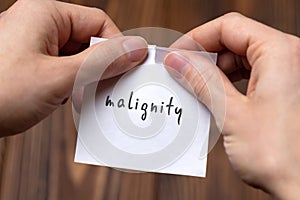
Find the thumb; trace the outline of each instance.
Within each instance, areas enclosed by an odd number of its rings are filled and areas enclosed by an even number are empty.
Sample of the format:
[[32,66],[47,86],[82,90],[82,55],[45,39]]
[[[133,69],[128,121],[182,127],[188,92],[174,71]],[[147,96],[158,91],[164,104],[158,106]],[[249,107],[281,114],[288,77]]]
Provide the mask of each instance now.
[[56,58],[52,59],[52,69],[54,68],[52,76],[53,81],[51,85],[53,94],[62,98],[62,99],[67,98],[71,94],[73,87],[78,89],[83,86],[96,81],[113,77],[121,74],[129,70],[144,60],[147,54],[147,43],[143,38],[134,36],[128,36],[126,37],[119,37],[108,40],[92,46],[84,51],[76,55],[65,57]]
[[[173,77],[187,89],[197,97],[210,111],[214,117],[218,128],[220,132],[227,131],[227,127],[230,126],[230,119],[228,122],[228,117],[230,117],[240,99],[243,95],[239,92],[236,89],[219,68],[211,62],[211,61],[205,53],[199,53],[183,51],[178,52],[173,52],[167,55],[165,59],[164,63],[167,69]],[[230,105],[235,105],[231,107]]]

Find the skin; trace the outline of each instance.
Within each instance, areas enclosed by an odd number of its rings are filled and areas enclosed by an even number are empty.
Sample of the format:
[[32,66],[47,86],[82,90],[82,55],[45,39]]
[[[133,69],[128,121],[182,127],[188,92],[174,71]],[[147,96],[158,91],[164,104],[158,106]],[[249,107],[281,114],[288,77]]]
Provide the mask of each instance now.
[[136,37],[116,37],[108,41],[82,51],[81,45],[89,42],[91,36],[96,36],[110,38],[117,35],[120,36],[119,30],[107,15],[101,10],[49,0],[19,0],[11,7],[6,11],[0,15],[0,46],[0,136],[5,136],[19,133],[29,128],[37,123],[47,116],[62,104],[71,94],[76,74],[84,60],[92,51],[97,53],[101,59],[95,60],[95,66],[98,62],[100,67],[105,67],[100,64],[105,63],[112,51],[117,52],[122,56],[110,65],[102,78],[110,78],[126,71],[135,66],[145,58],[147,53],[147,44],[142,38]]
[[[173,77],[185,86],[190,85],[191,89],[210,110],[215,118],[223,135],[225,149],[231,164],[234,169],[244,181],[254,186],[259,187],[270,193],[276,199],[297,199],[299,195],[300,183],[300,125],[298,121],[300,113],[300,39],[296,37],[274,29],[236,13],[230,13],[196,28],[188,33],[187,36],[200,44],[209,52],[218,52],[218,61],[216,66],[204,59],[185,52],[177,52],[169,54],[165,59],[165,65],[181,74]],[[230,80],[239,80],[249,75],[248,70],[251,70],[247,93],[244,95],[235,88]],[[172,44],[174,48],[195,49],[195,45],[192,45],[185,37]],[[222,111],[218,105],[224,105],[226,110],[225,116]],[[222,81],[222,87],[218,83],[217,79]]]
[[[262,188],[278,199],[297,199],[300,183],[300,151],[298,147],[300,142],[300,125],[297,120],[300,113],[299,89],[300,81],[300,45],[299,38],[281,32],[261,24],[238,14],[234,13],[220,17],[189,32],[187,36],[201,44],[206,50],[219,53],[217,66],[200,57],[186,52],[178,52],[167,55],[165,64],[182,74],[175,77],[179,82],[192,87],[190,88],[211,111],[215,118],[224,137],[224,145],[231,164],[243,180],[252,185]],[[49,0],[20,0],[8,10],[0,15],[0,77],[0,137],[21,132],[37,123],[61,105],[70,96],[77,72],[84,61],[92,51],[97,57],[92,67],[106,67],[104,63],[109,62],[108,56],[117,52],[122,55],[109,66],[102,78],[106,79],[120,74],[142,62],[146,55],[146,41],[137,37],[118,37],[81,51],[82,44],[87,44],[91,36],[112,37],[119,34],[119,30],[103,11]],[[230,80],[238,80],[249,75],[246,70],[251,70],[247,94],[243,95],[235,89]],[[194,45],[181,38],[172,47],[197,50]],[[226,116],[219,105],[224,105],[226,109]],[[218,79],[223,83],[220,87]]]

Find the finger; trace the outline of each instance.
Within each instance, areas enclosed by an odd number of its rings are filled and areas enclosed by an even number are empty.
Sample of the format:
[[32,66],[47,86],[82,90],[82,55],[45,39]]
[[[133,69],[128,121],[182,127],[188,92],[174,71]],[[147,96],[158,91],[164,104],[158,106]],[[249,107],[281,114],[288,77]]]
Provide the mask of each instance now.
[[229,74],[227,74],[228,79],[232,82],[241,81],[239,80],[248,79],[250,78],[250,73],[251,71],[244,68],[242,68],[237,70],[233,72],[232,72]]
[[[256,58],[263,53],[263,49],[259,49],[259,46],[267,41],[272,40],[277,37],[281,32],[271,28],[258,22],[248,18],[236,13],[229,13],[205,24],[196,28],[188,33],[182,40],[186,40],[186,36],[191,38],[200,45],[206,50],[212,52],[218,52],[227,49],[237,55],[242,56],[246,56],[248,60],[250,65],[252,66]],[[175,48],[182,48],[189,49],[189,46],[185,45],[185,42],[180,41],[180,39],[172,46]],[[248,47],[252,46],[252,48]]]
[[205,50],[203,46],[197,41],[188,34],[190,33],[188,33],[182,36],[173,43],[170,47],[170,48],[179,49],[183,49],[187,50],[198,51]]
[[78,5],[61,2],[57,1],[56,3],[56,7],[61,15],[60,19],[55,19],[60,22],[58,22],[59,33],[64,36],[60,42],[60,47],[64,46],[69,40],[73,42],[82,43],[88,43],[91,36],[99,36],[109,38],[113,37],[111,36],[121,35],[119,30],[112,20],[109,18],[105,12],[99,9],[95,8],[91,8]]
[[85,44],[80,43],[71,41],[69,41],[60,49],[59,54],[59,56],[68,56],[73,55],[82,51],[89,47],[89,45],[87,43]]
[[[237,69],[245,67],[247,69],[251,69],[251,67],[247,60],[246,56],[241,56],[237,55],[226,49],[224,49],[217,53],[219,54],[218,55],[217,60],[217,64],[219,67],[225,74],[229,74]],[[204,47],[187,35],[185,35],[173,43],[170,47],[173,48],[183,49],[197,51],[206,51]]]
[[59,99],[63,99],[69,96],[73,88],[73,84],[75,83],[78,90],[84,86],[90,83],[115,76],[121,74],[137,65],[144,60],[147,54],[147,43],[142,37],[127,37],[120,37],[108,40],[96,45],[94,45],[81,53],[73,56],[57,58],[51,57],[51,63],[49,63],[49,56],[45,61],[53,72],[51,76],[52,80],[51,88],[53,93],[57,95]]
[[222,50],[222,51],[218,53],[217,64],[222,71],[226,74],[229,74],[239,69],[246,68],[244,69],[250,70],[251,68],[250,64],[248,63],[247,58],[243,56],[239,56],[235,54],[230,51],[226,50]]
[[180,52],[180,54],[176,53],[170,53],[165,59],[164,63],[167,67],[168,70],[174,78],[186,88],[190,91],[194,93],[201,102],[204,103],[211,112],[215,118],[218,126],[220,130],[224,130],[228,129],[228,124],[230,124],[230,119],[234,119],[231,116],[237,111],[229,105],[235,105],[235,107],[242,102],[244,101],[240,101],[246,97],[236,90],[236,89],[223,73],[219,69],[218,67],[213,64],[207,59],[202,56],[195,55],[195,54]]

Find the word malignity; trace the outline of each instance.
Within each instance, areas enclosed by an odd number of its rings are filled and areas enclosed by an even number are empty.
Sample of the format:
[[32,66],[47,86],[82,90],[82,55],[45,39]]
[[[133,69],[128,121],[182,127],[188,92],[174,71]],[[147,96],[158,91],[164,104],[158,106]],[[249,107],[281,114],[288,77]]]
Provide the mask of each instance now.
[[181,117],[183,112],[182,108],[176,107],[173,103],[173,97],[169,97],[169,101],[166,105],[165,102],[161,102],[161,104],[149,103],[143,102],[145,103],[140,103],[138,98],[137,97],[134,101],[133,98],[133,91],[131,91],[128,101],[124,101],[127,99],[123,98],[118,99],[115,103],[108,95],[105,102],[105,106],[109,107],[126,108],[130,110],[139,110],[143,111],[141,118],[144,121],[147,117],[149,112],[156,113],[163,113],[166,108],[167,115],[171,116],[171,110],[176,116],[177,114],[177,124],[180,125]]

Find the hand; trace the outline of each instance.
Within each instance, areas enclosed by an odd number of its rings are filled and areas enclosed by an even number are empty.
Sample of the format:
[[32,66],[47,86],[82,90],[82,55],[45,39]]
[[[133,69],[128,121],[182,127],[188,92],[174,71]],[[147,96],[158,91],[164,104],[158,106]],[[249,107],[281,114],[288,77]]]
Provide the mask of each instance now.
[[[119,55],[125,54],[112,64],[102,77],[108,78],[119,74],[135,66],[145,58],[147,51],[147,45],[145,41],[138,37],[118,37],[94,46],[81,52],[82,44],[88,43],[91,36],[111,37],[117,34],[120,34],[118,29],[107,15],[101,10],[94,8],[89,8],[65,3],[49,0],[40,1],[38,0],[19,0],[10,8],[0,15],[0,124],[0,136],[8,135],[21,132],[29,128],[47,116],[58,107],[70,96],[75,78],[77,72],[85,58],[93,51],[97,51],[97,54],[101,57],[93,63],[99,66],[106,61],[110,54],[118,53]],[[71,56],[57,57],[62,54]],[[124,68],[116,67],[123,66]]]
[[[207,51],[219,53],[217,67],[199,56],[200,62],[195,55],[189,54],[171,53],[165,59],[165,65],[181,73],[182,78],[175,78],[181,82],[184,78],[188,82],[197,96],[212,112],[218,124],[223,125],[220,120],[224,120],[224,125],[221,130],[224,137],[224,144],[226,152],[233,167],[243,180],[252,185],[260,187],[279,199],[299,199],[300,179],[300,125],[299,121],[300,111],[300,40],[296,37],[273,29],[236,13],[231,13],[198,27],[186,34],[203,46]],[[247,69],[252,71],[246,95],[241,94],[232,84],[230,79],[238,80],[243,78]],[[191,45],[185,38],[181,38],[172,47],[179,48],[193,49],[196,45]],[[225,105],[226,111],[225,119],[221,119],[222,110],[217,105]],[[218,83],[217,79],[223,81],[222,88]]]

